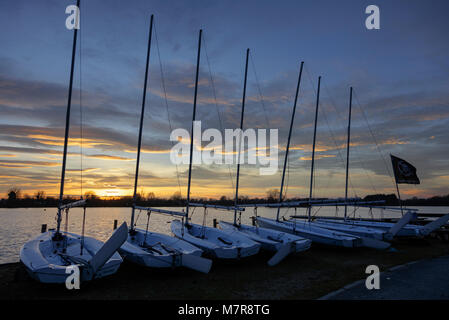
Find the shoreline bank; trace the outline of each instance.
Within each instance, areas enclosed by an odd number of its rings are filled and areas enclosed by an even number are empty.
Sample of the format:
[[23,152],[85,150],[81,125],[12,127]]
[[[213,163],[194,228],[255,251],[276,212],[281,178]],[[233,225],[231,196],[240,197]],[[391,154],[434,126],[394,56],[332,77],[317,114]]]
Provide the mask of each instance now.
[[449,246],[447,242],[431,238],[423,240],[400,240],[392,244],[395,250],[383,251],[362,248],[354,249],[323,247],[315,245],[307,252],[288,257],[275,267],[269,267],[266,263],[271,255],[267,253],[263,253],[249,259],[233,262],[214,261],[211,272],[207,275],[184,269],[168,270],[157,270],[145,268],[125,262],[116,275],[89,283],[82,283],[80,290],[67,290],[64,285],[47,285],[38,283],[30,278],[20,263],[0,264],[0,299],[5,300],[36,299],[140,299],[260,299],[317,299],[348,284],[366,277],[365,270],[367,266],[373,264],[379,266],[381,271],[409,262],[429,258],[433,258],[449,254]]

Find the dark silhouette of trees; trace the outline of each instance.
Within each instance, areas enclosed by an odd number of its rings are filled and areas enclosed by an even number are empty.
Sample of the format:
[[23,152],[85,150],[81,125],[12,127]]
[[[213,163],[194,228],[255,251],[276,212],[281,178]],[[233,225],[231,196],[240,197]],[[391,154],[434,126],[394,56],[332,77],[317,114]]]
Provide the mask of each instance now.
[[38,200],[42,200],[46,198],[46,195],[45,191],[41,190],[39,191],[37,191],[34,196],[35,199]]
[[280,192],[278,189],[271,189],[266,192],[267,196],[267,200],[270,202],[278,201],[279,200],[279,196]]
[[[58,207],[58,197],[47,196],[44,190],[40,190],[35,193],[33,197],[26,196],[22,196],[22,190],[18,187],[13,186],[8,189],[7,195],[7,199],[0,199],[0,207]],[[154,192],[149,192],[145,197],[142,189],[137,195],[138,205],[142,206],[155,207],[186,206],[186,201],[178,191],[168,198],[157,197]],[[104,197],[99,197],[92,191],[87,191],[84,195],[84,199],[88,200],[87,206],[92,207],[130,207],[132,204],[132,196]],[[436,196],[425,199],[415,197],[401,201],[404,206],[449,206],[449,195],[444,196]],[[266,192],[266,198],[251,198],[245,195],[240,195],[239,200],[239,204],[270,203],[279,201],[279,189],[271,189]],[[223,195],[217,199],[211,198],[199,198],[191,199],[192,202],[231,206],[234,206],[234,198]],[[373,201],[384,200],[387,206],[398,206],[398,199],[395,194],[376,194],[366,196],[361,200],[366,201]],[[64,203],[79,200],[79,197],[67,196],[64,199]],[[307,200],[307,198],[290,198],[285,201],[290,201]]]
[[9,188],[7,193],[8,199],[9,201],[13,201],[20,198],[21,190],[20,188],[16,187],[12,186],[14,187]]

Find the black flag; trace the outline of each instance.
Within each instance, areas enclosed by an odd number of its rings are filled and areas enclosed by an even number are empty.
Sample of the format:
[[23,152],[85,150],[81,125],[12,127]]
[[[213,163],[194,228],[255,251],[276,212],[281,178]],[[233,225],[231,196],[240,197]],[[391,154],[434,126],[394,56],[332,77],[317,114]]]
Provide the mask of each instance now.
[[391,158],[392,164],[396,182],[398,184],[420,184],[420,181],[416,173],[416,168],[412,165],[406,161],[390,154]]

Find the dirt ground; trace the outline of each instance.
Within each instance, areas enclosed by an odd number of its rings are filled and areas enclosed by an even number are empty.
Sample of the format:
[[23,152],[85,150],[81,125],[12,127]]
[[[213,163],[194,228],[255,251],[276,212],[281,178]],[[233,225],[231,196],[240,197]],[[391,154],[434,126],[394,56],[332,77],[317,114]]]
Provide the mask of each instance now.
[[116,275],[88,283],[81,283],[81,290],[67,290],[64,285],[46,285],[38,283],[29,277],[21,264],[15,263],[0,265],[0,299],[149,299],[153,300],[164,299],[315,299],[357,280],[366,278],[365,270],[367,266],[373,264],[384,270],[396,265],[417,260],[436,257],[449,254],[449,243],[436,239],[402,240],[393,244],[394,249],[389,251],[379,251],[364,248],[352,249],[314,246],[306,252],[288,257],[275,267],[269,267],[266,263],[271,255],[267,253],[262,253],[252,258],[235,262],[226,262],[214,261],[211,272],[207,275],[184,269],[168,270],[156,270],[146,268],[124,262]]

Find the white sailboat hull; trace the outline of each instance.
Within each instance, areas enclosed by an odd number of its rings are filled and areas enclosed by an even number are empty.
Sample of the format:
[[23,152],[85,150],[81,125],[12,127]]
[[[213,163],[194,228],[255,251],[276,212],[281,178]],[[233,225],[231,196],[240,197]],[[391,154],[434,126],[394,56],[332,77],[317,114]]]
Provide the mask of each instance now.
[[[346,222],[342,220],[332,219],[319,219],[316,221],[324,221],[327,223],[340,224],[344,224],[363,227],[374,228],[382,230],[386,232],[391,229],[394,225],[394,223],[375,221],[353,220],[347,220]],[[422,229],[423,231],[423,226],[407,224],[399,230],[396,236],[401,237],[415,237],[420,236]]]
[[156,268],[165,268],[182,267],[182,255],[191,255],[199,257],[202,255],[202,250],[185,241],[179,239],[168,235],[158,233],[148,232],[145,238],[146,230],[135,229],[135,235],[129,235],[126,241],[119,250],[120,254],[126,259],[133,262],[147,267]]
[[337,224],[321,220],[310,222],[319,227],[325,228],[331,230],[337,231],[357,236],[385,241],[383,240],[391,240],[392,236],[386,231],[382,229],[374,228],[369,228],[365,226],[359,226],[351,224]]
[[82,256],[81,254],[81,236],[73,233],[62,233],[67,242],[66,252],[62,253],[63,241],[52,241],[55,231],[48,231],[25,243],[20,252],[20,260],[26,268],[31,277],[43,283],[65,283],[66,280],[70,273],[66,273],[67,267],[71,265],[78,265],[80,269],[81,282],[104,277],[116,273],[123,260],[116,251],[109,260],[93,275],[91,274],[86,266],[78,264],[75,260],[85,261],[86,263],[91,260],[104,244],[102,241],[89,237],[84,237],[84,247]]
[[296,253],[304,251],[310,248],[312,241],[292,234],[265,228],[245,225],[241,225],[237,227],[230,223],[220,221],[219,226],[224,230],[229,230],[238,231],[252,240],[257,242],[261,244],[261,248],[267,251],[276,252],[281,249],[281,247],[287,244],[291,244],[291,252]]
[[314,242],[322,244],[344,247],[350,247],[350,248],[363,246],[363,242],[361,238],[340,232],[334,231],[319,227],[307,221],[296,221],[298,222],[284,221],[280,222],[270,218],[257,217],[256,220],[261,227],[269,228],[301,236]]
[[171,224],[171,229],[174,235],[178,238],[186,241],[200,248],[208,255],[214,258],[223,259],[237,259],[251,256],[257,254],[260,249],[260,244],[244,236],[234,232],[226,232],[222,230],[210,227],[203,226],[195,224],[190,224],[187,226],[183,226],[182,222],[178,220],[174,220]]

